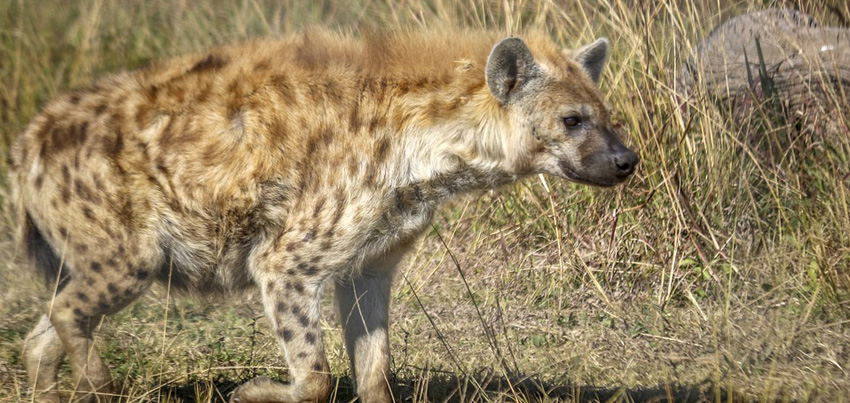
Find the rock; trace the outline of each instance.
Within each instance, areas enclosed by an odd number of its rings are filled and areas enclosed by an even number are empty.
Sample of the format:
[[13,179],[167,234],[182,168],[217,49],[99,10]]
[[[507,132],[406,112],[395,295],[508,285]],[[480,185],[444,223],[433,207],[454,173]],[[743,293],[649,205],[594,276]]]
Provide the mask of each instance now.
[[756,108],[765,106],[803,130],[812,130],[829,135],[847,134],[850,108],[850,29],[821,26],[813,17],[797,11],[784,9],[771,9],[737,16],[715,28],[697,47],[696,53],[683,65],[676,89],[686,102],[703,93],[727,108],[738,123],[752,116]]

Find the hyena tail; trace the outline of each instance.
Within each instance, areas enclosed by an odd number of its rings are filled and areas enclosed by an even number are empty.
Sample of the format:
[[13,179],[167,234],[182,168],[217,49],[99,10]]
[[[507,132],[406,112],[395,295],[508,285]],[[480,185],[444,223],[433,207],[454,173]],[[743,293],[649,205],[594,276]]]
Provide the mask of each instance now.
[[40,229],[36,226],[29,212],[25,212],[23,217],[19,217],[19,235],[20,244],[26,252],[28,256],[45,280],[46,285],[51,289],[55,288],[57,294],[62,290],[67,283],[70,277],[66,266],[63,261],[44,237]]

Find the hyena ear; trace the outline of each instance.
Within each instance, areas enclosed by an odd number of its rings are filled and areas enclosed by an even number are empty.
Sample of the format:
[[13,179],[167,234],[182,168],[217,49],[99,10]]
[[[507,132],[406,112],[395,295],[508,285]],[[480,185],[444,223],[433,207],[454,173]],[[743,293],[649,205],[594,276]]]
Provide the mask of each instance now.
[[519,97],[527,84],[539,75],[539,70],[527,45],[520,38],[512,37],[504,39],[494,46],[488,58],[486,68],[486,81],[492,95],[498,99],[500,103],[505,104]]
[[607,38],[602,37],[590,44],[573,51],[573,60],[578,63],[594,82],[598,83],[608,58],[610,44]]

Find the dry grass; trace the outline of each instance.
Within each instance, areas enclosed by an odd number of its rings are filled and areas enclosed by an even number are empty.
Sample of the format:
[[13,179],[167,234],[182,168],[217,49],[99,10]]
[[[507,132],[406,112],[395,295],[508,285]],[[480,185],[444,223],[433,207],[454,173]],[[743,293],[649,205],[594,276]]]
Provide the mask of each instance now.
[[[643,162],[638,174],[624,188],[602,191],[536,177],[500,191],[467,197],[444,209],[431,232],[402,269],[394,290],[392,341],[396,395],[407,401],[561,400],[566,401],[847,401],[850,388],[850,178],[850,110],[837,104],[845,130],[836,136],[808,137],[804,147],[792,142],[775,154],[765,155],[767,141],[801,137],[793,123],[762,112],[742,123],[722,105],[696,95],[683,110],[672,88],[680,64],[709,29],[731,15],[771,6],[790,6],[809,12],[826,24],[848,24],[850,10],[844,0],[745,2],[582,0],[562,4],[545,0],[509,2],[429,0],[321,2],[243,0],[198,2],[176,1],[85,0],[80,2],[0,0],[0,152],[5,153],[11,140],[45,101],[63,90],[88,83],[105,72],[141,66],[151,60],[245,38],[289,32],[310,24],[350,29],[363,25],[412,26],[451,24],[494,27],[509,32],[526,27],[541,27],[570,47],[605,34],[615,45],[615,53],[603,80],[609,103]],[[285,367],[257,302],[203,302],[169,298],[159,289],[112,319],[103,330],[102,350],[129,401],[219,401],[239,382],[261,373],[285,379]],[[29,396],[19,359],[20,342],[41,313],[46,292],[16,266],[10,240],[3,234],[0,251],[0,401],[19,401]],[[325,330],[332,371],[339,379],[335,398],[349,401],[354,393],[336,319],[326,303]],[[10,233],[9,218],[3,219],[0,234]]]

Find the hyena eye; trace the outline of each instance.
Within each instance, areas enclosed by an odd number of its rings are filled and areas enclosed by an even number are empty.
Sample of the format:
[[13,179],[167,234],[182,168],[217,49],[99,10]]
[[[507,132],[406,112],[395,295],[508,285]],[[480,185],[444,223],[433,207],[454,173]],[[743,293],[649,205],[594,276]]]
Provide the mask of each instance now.
[[572,117],[567,117],[563,119],[564,123],[567,128],[574,128],[578,127],[581,123],[581,118],[574,116],[570,116]]

